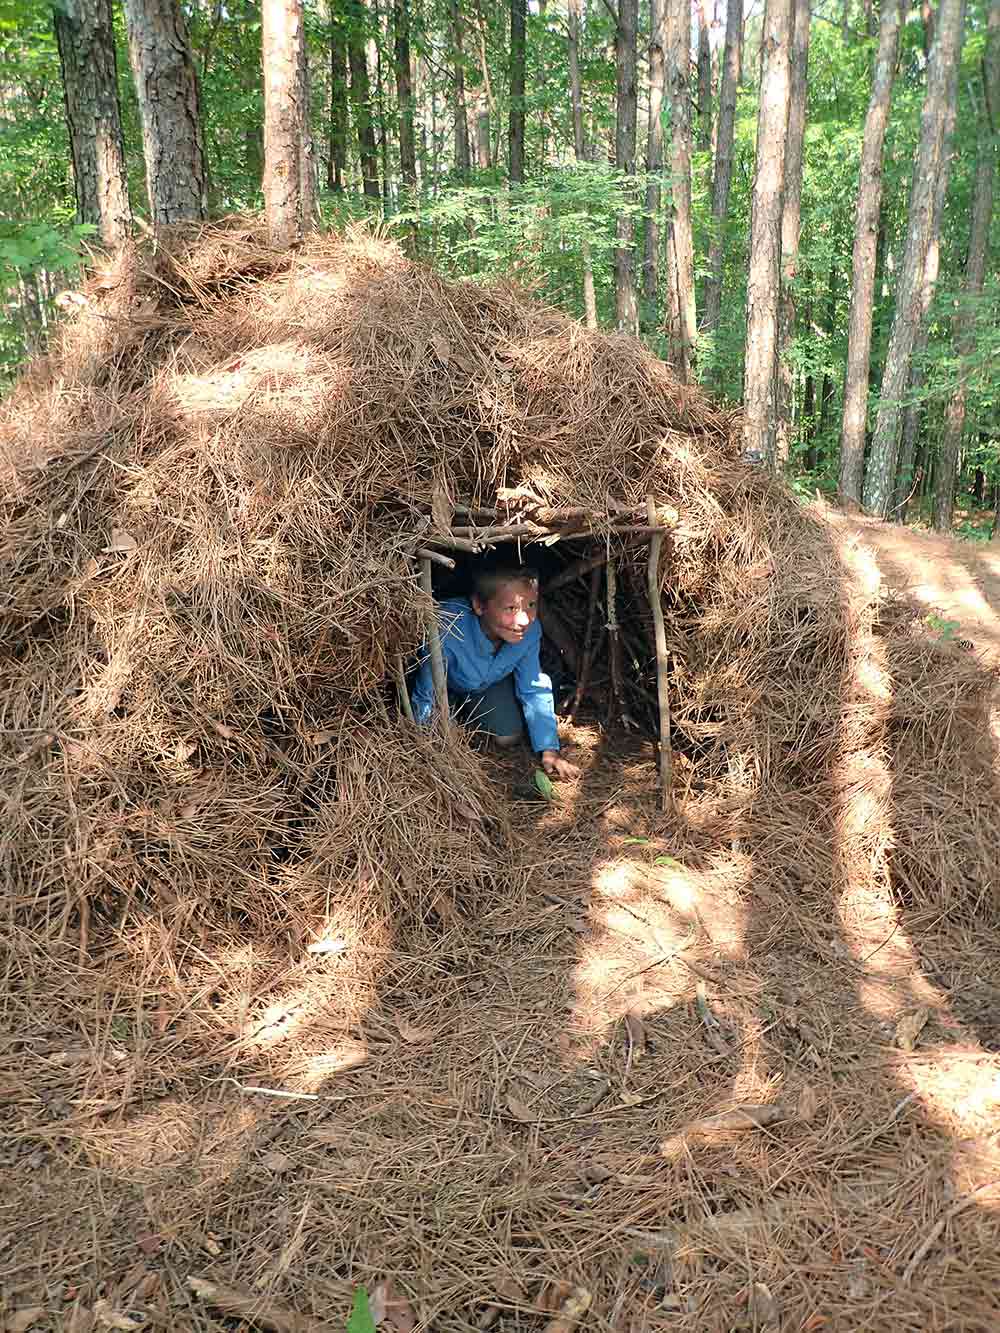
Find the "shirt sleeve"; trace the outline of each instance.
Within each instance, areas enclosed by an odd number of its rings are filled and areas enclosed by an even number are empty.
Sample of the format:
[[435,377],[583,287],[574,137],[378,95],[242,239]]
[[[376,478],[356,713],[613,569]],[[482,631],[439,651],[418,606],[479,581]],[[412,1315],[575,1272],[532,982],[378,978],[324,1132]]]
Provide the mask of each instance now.
[[532,747],[535,752],[560,749],[551,678],[541,668],[539,655],[541,639],[541,629],[515,668],[514,679],[515,692],[522,706]]
[[419,666],[412,688],[411,697],[414,719],[420,725],[425,725],[430,720],[435,700],[429,650],[425,644],[420,651]]

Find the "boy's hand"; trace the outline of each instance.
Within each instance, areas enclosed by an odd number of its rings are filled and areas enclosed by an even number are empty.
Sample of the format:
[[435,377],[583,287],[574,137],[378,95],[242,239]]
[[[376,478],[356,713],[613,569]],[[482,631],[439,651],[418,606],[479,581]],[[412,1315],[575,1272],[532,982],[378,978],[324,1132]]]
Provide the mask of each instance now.
[[578,767],[562,757],[558,751],[546,750],[541,753],[541,765],[546,774],[565,779],[571,779],[579,776],[580,771]]

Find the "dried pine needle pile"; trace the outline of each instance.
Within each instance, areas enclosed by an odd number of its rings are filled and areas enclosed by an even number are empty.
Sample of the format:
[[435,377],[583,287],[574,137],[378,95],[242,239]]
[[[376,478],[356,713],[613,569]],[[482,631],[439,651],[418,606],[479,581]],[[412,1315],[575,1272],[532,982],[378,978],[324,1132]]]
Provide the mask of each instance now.
[[[990,1117],[1000,1105],[991,1034],[1000,856],[992,676],[974,657],[932,642],[904,605],[885,602],[866,562],[777,481],[739,459],[739,417],[678,382],[634,340],[589,332],[510,287],[445,282],[381,239],[319,236],[292,253],[270,249],[248,222],[180,232],[99,272],[47,357],[32,365],[0,411],[0,774],[5,1024],[0,1059],[7,1139],[0,1175],[11,1241],[0,1253],[0,1310],[49,1328],[172,1327],[343,1328],[354,1286],[379,1284],[385,1323],[454,1329],[633,1328],[987,1329],[995,1324],[997,1164]],[[586,771],[551,807],[510,805],[505,776],[454,732],[414,733],[396,712],[395,661],[419,647],[428,608],[412,559],[421,542],[449,550],[469,513],[528,523],[545,509],[591,515],[581,534],[549,549],[549,576],[600,551],[618,566],[625,732],[581,721],[568,729]],[[644,514],[648,494],[671,524],[661,578],[676,756],[674,813],[656,816],[654,665],[641,533],[623,536],[623,515]],[[573,645],[592,632],[591,719],[614,715],[601,565],[554,591],[550,607]]]

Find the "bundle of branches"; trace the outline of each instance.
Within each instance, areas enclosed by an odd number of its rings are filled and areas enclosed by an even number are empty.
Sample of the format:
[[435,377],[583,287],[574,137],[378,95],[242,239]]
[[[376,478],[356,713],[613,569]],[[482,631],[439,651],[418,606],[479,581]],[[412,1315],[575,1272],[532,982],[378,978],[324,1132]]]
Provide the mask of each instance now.
[[[990,682],[971,662],[946,672],[965,730],[940,712],[940,672],[906,628],[893,629],[892,667],[906,683],[906,717],[891,722],[858,695],[857,679],[876,620],[877,596],[843,565],[817,516],[802,508],[781,482],[739,459],[739,413],[713,404],[630,338],[590,332],[511,287],[447,282],[370,235],[318,236],[294,252],[272,250],[248,222],[181,231],[96,273],[47,357],[31,367],[2,410],[0,709],[7,816],[3,871],[17,912],[59,935],[151,903],[184,917],[239,910],[288,930],[315,929],[333,900],[361,901],[387,920],[511,883],[502,811],[459,734],[416,741],[386,709],[387,683],[423,638],[431,603],[414,570],[416,551],[498,545],[501,538],[570,542],[562,585],[552,569],[549,606],[580,648],[576,678],[609,718],[651,727],[655,715],[649,609],[642,585],[648,526],[669,526],[668,551],[659,568],[667,626],[676,743],[691,756],[697,785],[753,818],[774,793],[835,784],[845,762],[882,744],[890,724],[921,731],[920,747],[898,747],[897,763],[923,765],[936,744],[961,772]],[[953,846],[923,891],[967,899],[968,882],[952,879]],[[618,587],[581,567],[603,553]],[[970,784],[944,776],[958,810]],[[647,496],[655,496],[657,525],[645,520]]]

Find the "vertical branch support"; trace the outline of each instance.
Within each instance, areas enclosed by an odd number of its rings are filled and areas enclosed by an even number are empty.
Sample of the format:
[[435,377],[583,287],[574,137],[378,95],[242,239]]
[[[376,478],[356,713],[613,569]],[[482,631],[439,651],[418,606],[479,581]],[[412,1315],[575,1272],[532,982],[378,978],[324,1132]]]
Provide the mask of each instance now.
[[[657,687],[659,718],[659,757],[661,809],[665,812],[671,808],[672,761],[670,708],[667,677],[668,663],[666,638],[659,581],[659,566],[663,537],[658,531],[651,536],[648,566],[648,593],[654,626],[657,669]],[[647,517],[650,527],[656,526],[656,512],[652,496],[647,496]]]
[[401,710],[408,721],[413,723],[415,719],[413,714],[412,705],[406,683],[405,672],[402,654],[397,653],[394,657],[394,665]]
[[574,721],[587,687],[590,669],[595,649],[592,645],[593,631],[601,577],[601,570],[598,565],[591,572],[586,629],[577,686],[569,713],[570,722]]
[[624,725],[626,719],[622,683],[621,646],[619,626],[617,616],[617,570],[615,560],[609,555],[606,568],[607,594],[607,628],[609,641],[610,693],[608,713],[609,722],[616,722]]
[[446,731],[449,723],[449,710],[445,667],[437,615],[434,607],[430,559],[420,558],[420,579],[421,587],[431,602],[427,633],[433,683],[437,702]]

